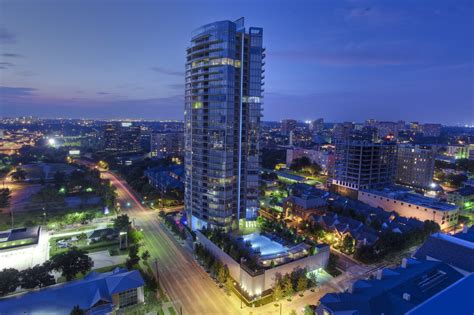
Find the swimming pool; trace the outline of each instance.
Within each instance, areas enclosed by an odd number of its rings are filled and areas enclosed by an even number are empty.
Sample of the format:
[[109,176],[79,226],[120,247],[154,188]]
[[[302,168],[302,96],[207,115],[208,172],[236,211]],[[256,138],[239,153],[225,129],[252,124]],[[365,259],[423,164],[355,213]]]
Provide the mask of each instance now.
[[259,248],[262,256],[269,255],[284,253],[288,251],[288,248],[272,240],[267,237],[263,236],[258,233],[253,233],[243,236],[244,242],[250,241],[253,249]]

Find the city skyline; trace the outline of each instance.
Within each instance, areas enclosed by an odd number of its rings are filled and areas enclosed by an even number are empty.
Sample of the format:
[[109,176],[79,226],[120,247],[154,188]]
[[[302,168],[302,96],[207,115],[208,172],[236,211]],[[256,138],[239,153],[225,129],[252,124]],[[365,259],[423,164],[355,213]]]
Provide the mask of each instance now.
[[[185,1],[171,2],[142,2],[133,6],[128,2],[120,2],[112,6],[107,2],[66,2],[44,1],[33,10],[29,9],[35,3],[31,1],[15,2],[6,0],[2,5],[0,32],[1,67],[0,96],[0,116],[36,115],[41,117],[183,119],[184,101],[184,68],[183,61],[190,32],[200,25],[216,20],[235,20],[244,15],[249,24],[265,27],[266,64],[263,120],[272,121],[288,118],[308,121],[322,116],[328,121],[363,121],[368,118],[458,124],[472,124],[473,84],[473,52],[472,23],[473,7],[468,1],[452,3],[445,1],[431,2],[428,8],[422,3],[373,3],[368,1],[332,3],[322,2],[314,3],[301,1],[291,5],[280,2],[234,2],[232,14],[211,2],[204,2],[191,10]],[[271,8],[272,14],[263,14]]]

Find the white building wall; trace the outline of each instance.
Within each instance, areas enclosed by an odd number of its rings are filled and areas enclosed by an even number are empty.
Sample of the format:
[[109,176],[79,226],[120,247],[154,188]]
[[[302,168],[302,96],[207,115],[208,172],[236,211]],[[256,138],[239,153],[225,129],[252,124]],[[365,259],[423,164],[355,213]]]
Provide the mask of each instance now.
[[[458,209],[447,211],[443,211],[434,209],[424,206],[409,203],[406,201],[402,201],[379,195],[370,193],[363,191],[358,191],[358,200],[367,204],[373,207],[378,207],[390,212],[395,211],[401,216],[410,218],[411,217],[415,218],[421,221],[430,220],[434,221],[439,224],[442,230],[449,228],[457,223],[457,217]],[[455,219],[450,220],[454,215]]]
[[239,285],[251,296],[258,296],[264,291],[273,288],[275,281],[278,276],[283,276],[287,273],[289,274],[298,269],[307,269],[308,271],[326,267],[328,263],[330,254],[329,247],[324,248],[314,255],[310,256],[285,264],[277,266],[273,268],[267,269],[262,273],[258,272],[253,276],[240,266],[236,261],[208,239],[200,232],[196,230],[197,241],[205,247],[224,264],[228,266],[231,277],[235,280],[239,281]]

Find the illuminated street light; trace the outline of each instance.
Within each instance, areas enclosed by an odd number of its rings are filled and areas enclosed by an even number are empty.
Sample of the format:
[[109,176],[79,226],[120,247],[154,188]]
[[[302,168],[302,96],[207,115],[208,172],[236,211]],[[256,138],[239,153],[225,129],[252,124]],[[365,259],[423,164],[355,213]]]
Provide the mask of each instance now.
[[48,141],[48,143],[50,146],[54,146],[56,144],[56,140],[53,138],[49,138]]

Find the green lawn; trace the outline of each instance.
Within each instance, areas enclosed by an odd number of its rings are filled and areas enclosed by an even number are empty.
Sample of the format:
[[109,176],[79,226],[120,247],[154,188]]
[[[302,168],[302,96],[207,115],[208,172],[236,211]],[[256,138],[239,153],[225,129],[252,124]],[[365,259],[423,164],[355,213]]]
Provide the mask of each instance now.
[[[69,242],[71,246],[75,246],[88,252],[95,252],[107,250],[111,251],[118,250],[119,244],[119,240],[101,241],[95,243],[87,244],[86,240],[77,240],[79,241]],[[61,239],[69,239],[73,236],[80,235],[79,234],[66,237],[55,237],[50,239],[50,257],[66,251],[70,248],[59,248],[57,245],[57,241]]]

